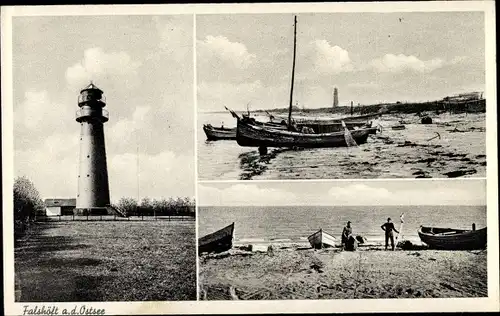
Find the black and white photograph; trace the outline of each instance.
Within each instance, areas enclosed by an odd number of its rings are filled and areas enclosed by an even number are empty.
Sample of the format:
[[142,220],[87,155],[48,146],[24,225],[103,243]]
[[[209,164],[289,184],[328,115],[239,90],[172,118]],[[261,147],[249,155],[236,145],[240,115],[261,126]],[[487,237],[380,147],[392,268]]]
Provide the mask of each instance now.
[[471,312],[500,311],[498,178],[495,8],[493,0],[469,1],[257,3],[1,6],[2,193],[4,302],[6,315],[139,315],[427,312]]
[[486,171],[485,28],[484,12],[477,12],[328,13],[197,15],[197,24],[198,180],[349,179],[382,178],[452,178],[485,177]]
[[433,181],[309,182],[277,182],[252,184],[207,183],[198,186],[198,203],[200,272],[199,276],[200,300],[251,300],[419,298],[487,297],[487,238],[486,181],[478,179],[467,181],[437,180]]
[[15,293],[15,302],[139,301],[163,301],[196,300],[196,261],[193,86],[192,15],[165,16],[48,16],[14,17],[12,23],[14,173],[13,194]]

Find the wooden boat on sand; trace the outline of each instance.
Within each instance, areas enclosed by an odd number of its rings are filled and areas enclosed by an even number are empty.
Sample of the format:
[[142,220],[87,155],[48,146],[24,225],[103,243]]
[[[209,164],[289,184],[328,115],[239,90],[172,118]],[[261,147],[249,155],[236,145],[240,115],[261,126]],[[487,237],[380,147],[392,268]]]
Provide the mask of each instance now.
[[405,130],[405,125],[401,124],[400,125],[396,125],[391,127],[392,130]]
[[[294,125],[297,130],[300,131],[304,129],[304,127],[310,128],[316,134],[336,132],[345,131],[341,121],[337,120],[302,120],[298,121],[294,119]],[[240,116],[233,111],[228,109],[236,120],[242,119],[244,121],[255,125],[273,129],[288,130],[288,125],[286,121],[276,122],[261,122],[249,117],[248,115],[243,115],[240,119]],[[358,121],[346,121],[345,124],[348,129],[351,130],[372,126],[372,122],[365,120]]]
[[215,127],[210,124],[203,124],[203,129],[207,137],[207,140],[235,140],[236,138],[236,128]]
[[221,252],[226,251],[232,248],[233,243],[234,223],[225,227],[215,232],[202,237],[198,239],[198,253],[200,254],[206,252],[206,253],[215,252]]
[[[287,130],[269,128],[258,124],[248,117],[244,117],[240,120],[234,112],[231,113],[237,118],[237,127],[236,140],[239,145],[245,147],[259,147],[259,153],[265,156],[268,147],[309,148],[315,148],[338,147],[351,146],[367,142],[369,134],[375,134],[378,128],[370,127],[362,127],[350,130],[344,120],[339,120],[335,123],[340,123],[341,131],[323,132],[318,133],[309,127],[304,130],[299,129],[296,124],[292,119],[294,78],[295,68],[297,21],[296,15],[294,18],[294,40],[293,59],[291,79],[290,100],[288,117],[288,121],[286,122]],[[366,120],[367,116],[362,116],[362,120]]]
[[[237,131],[236,140],[239,145],[245,147],[285,147],[316,148],[339,147],[348,146],[345,136],[345,132],[341,131],[329,133],[313,134],[302,133],[285,130],[280,130],[268,128],[264,126],[259,126],[243,120],[238,120],[237,125]],[[366,142],[369,134],[375,134],[377,130],[376,126],[365,128],[355,129],[350,131],[353,138],[358,145]]]
[[450,250],[463,250],[482,249],[486,247],[487,239],[487,227],[477,230],[464,230],[448,228],[427,227],[421,226],[418,232],[418,234],[422,242],[426,244],[431,248],[435,249]]
[[318,249],[331,247],[335,247],[335,237],[325,232],[321,229],[320,230],[309,236],[308,239],[309,242],[313,248]]
[[[367,121],[375,119],[381,116],[384,112],[379,112],[375,113],[370,113],[370,114],[346,116],[339,118],[320,118],[298,117],[293,117],[294,121],[298,124],[313,125],[317,124],[320,125],[327,125],[337,123],[339,125],[342,120],[347,124],[352,123],[366,123]],[[275,117],[282,120],[286,120],[287,118],[283,116],[277,116]]]

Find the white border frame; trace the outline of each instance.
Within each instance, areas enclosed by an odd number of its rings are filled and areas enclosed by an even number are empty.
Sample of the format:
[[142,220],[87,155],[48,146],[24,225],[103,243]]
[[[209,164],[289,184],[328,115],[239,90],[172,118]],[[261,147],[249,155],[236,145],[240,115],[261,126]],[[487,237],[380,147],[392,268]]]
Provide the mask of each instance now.
[[[500,309],[499,297],[498,226],[497,140],[496,129],[496,70],[495,3],[491,1],[473,1],[445,2],[434,2],[341,3],[301,3],[287,4],[279,3],[257,4],[197,4],[175,5],[77,6],[38,6],[2,7],[2,53],[2,133],[3,207],[6,211],[12,208],[13,164],[13,135],[12,82],[12,16],[105,15],[159,15],[190,14],[195,18],[197,14],[208,14],[326,12],[401,12],[458,11],[483,11],[485,15],[485,31],[486,35],[485,52],[487,115],[487,175],[488,249],[488,298],[418,299],[297,300],[281,301],[208,301],[162,302],[78,302],[79,306],[83,305],[106,309],[106,314],[147,314],[254,313],[263,313],[350,312],[404,312],[496,311]],[[23,315],[23,306],[41,305],[43,303],[14,303],[14,268],[13,239],[8,237],[13,235],[12,212],[3,212],[4,244],[4,299],[6,315]],[[196,46],[193,51],[194,65],[194,116],[195,127],[197,122],[196,99]],[[76,303],[47,303],[43,305],[72,309]],[[195,158],[195,172],[197,177],[198,162]],[[192,44],[197,45],[195,35]],[[195,146],[197,145],[195,128]],[[403,179],[395,181],[409,181]]]

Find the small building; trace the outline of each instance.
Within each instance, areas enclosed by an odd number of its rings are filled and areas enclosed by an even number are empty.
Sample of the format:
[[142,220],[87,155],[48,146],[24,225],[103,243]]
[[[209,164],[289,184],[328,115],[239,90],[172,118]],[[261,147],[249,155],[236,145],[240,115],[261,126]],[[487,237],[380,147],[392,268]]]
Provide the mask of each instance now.
[[76,207],[76,199],[66,199],[55,198],[51,199],[45,199],[45,215],[48,216],[69,215],[73,215]]

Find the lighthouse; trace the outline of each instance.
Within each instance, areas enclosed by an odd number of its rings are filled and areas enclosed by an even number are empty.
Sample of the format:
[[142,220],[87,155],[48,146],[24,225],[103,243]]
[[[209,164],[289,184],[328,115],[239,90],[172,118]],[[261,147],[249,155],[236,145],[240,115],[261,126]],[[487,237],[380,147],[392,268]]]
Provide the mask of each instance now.
[[81,90],[78,99],[78,104],[79,108],[76,114],[76,120],[80,125],[80,135],[79,139],[80,145],[78,182],[78,188],[75,213],[81,215],[100,215],[107,214],[107,207],[110,203],[104,132],[104,123],[108,121],[109,115],[105,109],[106,103],[103,91],[98,88],[91,82],[88,86]]
[[335,109],[338,105],[338,90],[335,86],[334,90],[333,99],[333,108],[335,111]]

